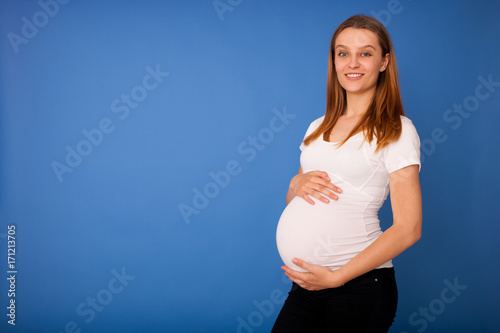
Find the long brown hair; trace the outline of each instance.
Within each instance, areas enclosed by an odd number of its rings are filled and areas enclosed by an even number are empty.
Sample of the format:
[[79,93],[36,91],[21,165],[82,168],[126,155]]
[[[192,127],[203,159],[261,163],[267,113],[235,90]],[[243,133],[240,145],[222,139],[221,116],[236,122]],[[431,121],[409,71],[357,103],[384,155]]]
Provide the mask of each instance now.
[[376,34],[382,50],[382,57],[389,53],[389,62],[387,68],[379,74],[375,95],[372,102],[363,116],[349,134],[339,145],[343,144],[353,135],[362,130],[364,131],[365,138],[370,144],[375,136],[377,140],[377,151],[385,147],[391,142],[396,141],[401,135],[402,126],[400,118],[404,113],[399,86],[396,60],[390,36],[384,26],[376,19],[363,15],[354,15],[343,22],[335,31],[331,40],[328,71],[327,92],[327,101],[325,118],[320,126],[303,141],[306,146],[323,134],[323,140],[328,141],[332,131],[336,123],[345,110],[346,106],[346,92],[339,83],[334,63],[335,51],[335,43],[338,36],[343,30],[350,27],[358,29],[366,29]]

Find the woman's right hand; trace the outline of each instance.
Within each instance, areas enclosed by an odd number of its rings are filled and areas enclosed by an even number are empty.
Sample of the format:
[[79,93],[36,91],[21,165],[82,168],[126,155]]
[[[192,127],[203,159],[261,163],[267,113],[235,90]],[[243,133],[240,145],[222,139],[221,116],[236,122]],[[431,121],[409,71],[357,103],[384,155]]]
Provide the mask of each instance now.
[[305,174],[302,173],[302,169],[300,167],[299,173],[293,177],[290,183],[289,191],[293,192],[294,196],[299,196],[314,206],[314,201],[310,198],[313,197],[325,203],[329,202],[329,198],[336,201],[339,197],[335,193],[342,193],[342,190],[338,187],[331,183],[331,180],[326,172],[322,171],[312,171]]

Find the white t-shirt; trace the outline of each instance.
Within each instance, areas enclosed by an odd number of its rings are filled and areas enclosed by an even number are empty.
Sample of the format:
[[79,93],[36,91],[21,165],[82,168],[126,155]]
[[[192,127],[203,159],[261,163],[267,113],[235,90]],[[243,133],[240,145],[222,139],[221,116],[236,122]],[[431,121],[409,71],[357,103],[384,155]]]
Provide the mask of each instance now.
[[[278,250],[283,261],[289,268],[304,271],[290,261],[295,257],[310,263],[329,267],[333,271],[343,266],[351,259],[376,240],[382,233],[378,216],[378,211],[389,194],[389,174],[409,165],[420,165],[420,142],[416,129],[409,119],[402,116],[402,132],[399,139],[376,153],[376,137],[370,145],[365,139],[362,132],[356,134],[340,147],[335,143],[324,141],[322,135],[307,146],[300,145],[302,152],[300,160],[303,173],[316,170],[328,172],[331,182],[343,190],[336,201],[332,200],[326,204],[314,198],[315,205],[308,204],[303,198],[296,196],[287,206],[281,216],[277,229],[277,242]],[[311,123],[305,137],[312,133],[322,122],[324,116]],[[392,267],[392,260],[378,267]]]

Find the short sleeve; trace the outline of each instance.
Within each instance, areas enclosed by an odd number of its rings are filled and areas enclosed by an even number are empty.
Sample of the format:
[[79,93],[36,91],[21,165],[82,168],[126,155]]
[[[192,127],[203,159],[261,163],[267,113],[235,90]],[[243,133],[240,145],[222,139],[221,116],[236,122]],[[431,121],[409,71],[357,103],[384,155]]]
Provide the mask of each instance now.
[[303,140],[299,148],[300,148],[301,152],[303,150],[305,146],[303,142],[305,139],[306,138],[318,128],[321,124],[323,122],[324,116],[322,116],[311,123],[308,128],[305,135]]
[[402,132],[400,138],[396,141],[389,144],[385,149],[385,166],[388,172],[391,173],[410,165],[419,165],[419,171],[421,166],[420,157],[420,140],[416,129],[411,120],[405,117],[401,117],[402,123]]

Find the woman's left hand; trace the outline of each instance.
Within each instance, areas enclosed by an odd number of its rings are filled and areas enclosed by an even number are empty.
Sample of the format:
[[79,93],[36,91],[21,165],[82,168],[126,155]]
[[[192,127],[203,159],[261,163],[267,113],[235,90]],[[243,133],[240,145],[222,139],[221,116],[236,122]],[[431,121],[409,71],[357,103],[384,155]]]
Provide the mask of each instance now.
[[285,274],[294,282],[303,288],[311,291],[315,291],[330,288],[334,288],[342,286],[345,282],[342,281],[339,272],[331,270],[327,267],[307,263],[302,260],[294,258],[292,262],[296,265],[306,270],[308,272],[300,272],[285,266],[280,267],[285,271]]

